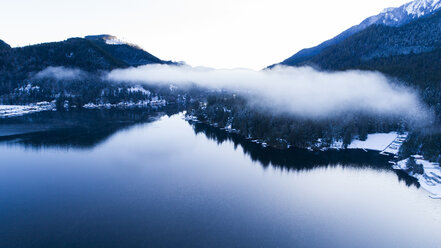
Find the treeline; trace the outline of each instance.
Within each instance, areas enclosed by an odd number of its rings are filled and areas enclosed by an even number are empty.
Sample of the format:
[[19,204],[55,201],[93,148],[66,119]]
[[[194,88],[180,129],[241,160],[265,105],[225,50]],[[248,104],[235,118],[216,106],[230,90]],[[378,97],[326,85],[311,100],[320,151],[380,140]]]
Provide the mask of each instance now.
[[417,130],[412,132],[408,138],[408,139],[403,145],[401,149],[401,155],[404,157],[408,157],[411,155],[418,154],[423,155],[425,159],[436,162],[441,163],[441,130]]
[[441,125],[441,19],[441,11],[427,18],[422,18],[401,27],[388,27],[381,25],[374,25],[350,37],[344,41],[328,48],[309,60],[300,64],[289,64],[298,66],[309,65],[328,71],[357,70],[379,71],[400,83],[412,88],[419,93],[420,97],[435,114],[435,123],[427,130],[413,130],[408,140],[402,148],[402,155],[420,154],[433,161],[440,161],[441,147],[441,133],[438,129]]
[[357,138],[361,140],[366,140],[368,134],[371,133],[397,131],[404,131],[408,129],[408,125],[404,120],[394,117],[388,117],[357,113],[348,113],[333,117],[318,119],[294,116],[285,114],[281,115],[273,111],[269,111],[248,105],[245,99],[234,94],[225,92],[208,95],[206,103],[199,104],[195,104],[189,108],[188,113],[190,115],[196,116],[199,120],[216,125],[220,127],[234,130],[243,137],[259,140],[273,147],[284,149],[288,147],[306,148],[310,147],[316,149],[326,148],[337,142],[343,142],[343,147],[349,145],[353,139]]
[[[103,80],[99,79],[101,74],[115,69],[126,68],[130,66],[134,66],[152,64],[174,64],[173,62],[167,61],[163,61],[138,47],[126,44],[116,45],[109,45],[104,41],[109,36],[103,35],[84,38],[72,38],[64,41],[39,44],[22,47],[12,48],[1,40],[0,43],[0,96],[6,95],[28,83],[24,81],[29,80],[35,81],[34,76],[39,72],[49,67],[63,67],[67,68],[78,69],[91,74],[90,78],[73,82],[67,82],[70,84],[75,83],[80,84],[84,82],[83,88],[84,94],[90,88],[93,95],[97,89],[102,88]],[[51,84],[59,83],[64,84],[59,87],[66,87],[65,83],[58,81]]]
[[164,100],[169,104],[178,104],[185,105],[187,101],[192,100],[187,91],[179,88],[171,88],[167,86],[143,85],[137,85],[129,83],[116,83],[103,80],[98,76],[83,77],[85,78],[71,80],[41,79],[28,79],[24,81],[10,92],[0,95],[0,104],[13,105],[24,105],[39,102],[46,101],[50,102],[55,100],[57,105],[57,109],[63,110],[65,103],[68,103],[68,108],[80,108],[86,104],[90,103],[97,104],[117,104],[122,102],[126,102],[136,103],[144,101],[155,101]]
[[379,71],[391,77],[391,80],[397,79],[398,83],[403,84],[416,90],[423,101],[431,109],[436,113],[438,120],[441,120],[441,63],[438,62],[441,60],[441,48],[433,51],[424,53],[392,56],[381,58],[377,58],[367,61],[358,60],[351,64],[336,67],[336,64],[342,63],[343,64],[348,62],[343,62],[344,59],[339,60],[337,55],[340,51],[335,51],[335,56],[332,62],[322,61],[316,63],[321,67],[330,70],[333,68],[340,70],[358,69],[372,71]]
[[389,27],[382,25],[374,25],[348,38],[342,42],[326,49],[317,55],[305,62],[298,64],[289,64],[294,66],[310,65],[325,70],[333,71],[352,70],[356,69],[358,70],[379,71],[404,84],[417,90],[424,102],[437,113],[438,120],[441,120],[441,62],[441,17],[441,11],[433,15],[426,18],[422,18],[401,27]]

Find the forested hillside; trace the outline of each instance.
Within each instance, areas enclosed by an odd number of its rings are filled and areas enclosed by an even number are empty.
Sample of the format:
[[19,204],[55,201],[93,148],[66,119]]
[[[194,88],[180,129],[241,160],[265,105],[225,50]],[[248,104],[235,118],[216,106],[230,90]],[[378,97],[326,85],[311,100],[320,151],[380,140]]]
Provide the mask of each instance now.
[[380,25],[373,26],[357,34],[338,45],[329,48],[308,61],[297,65],[312,65],[327,70],[343,70],[356,69],[378,71],[382,72],[389,76],[397,78],[400,82],[417,89],[426,103],[437,112],[439,117],[441,114],[441,64],[438,62],[441,61],[441,12],[439,12],[430,17],[420,19],[401,27],[388,27]]
[[386,27],[399,27],[407,24],[411,22],[422,18],[426,18],[438,12],[441,7],[441,2],[438,0],[433,0],[428,3],[427,0],[414,0],[413,2],[409,2],[397,8],[387,8],[377,15],[369,17],[364,20],[359,24],[351,27],[335,37],[324,42],[314,47],[303,49],[297,53],[280,63],[283,65],[296,65],[305,62],[318,55],[325,50],[330,47],[341,44],[342,42],[356,34],[366,29],[376,25],[380,25]]
[[346,147],[354,138],[365,139],[367,133],[386,132],[393,130],[398,131],[410,131],[410,135],[407,141],[401,149],[401,156],[406,157],[413,154],[422,154],[428,159],[439,161],[441,157],[441,133],[439,128],[441,121],[441,62],[441,11],[432,15],[420,18],[401,26],[372,25],[339,43],[326,48],[316,55],[303,62],[284,63],[285,65],[300,66],[310,66],[327,71],[362,70],[379,71],[390,77],[391,81],[399,85],[403,84],[415,90],[435,116],[434,122],[420,123],[419,127],[412,126],[405,120],[375,116],[360,115],[342,115],[324,120],[311,120],[267,113],[245,105],[241,99],[227,94],[221,97],[217,96],[210,97],[206,105],[200,106],[193,112],[200,119],[224,127],[229,127],[244,136],[259,140],[272,146],[279,147],[293,146],[298,147],[311,147],[316,148],[332,146],[335,141],[341,140]]
[[[0,104],[23,104],[55,100],[61,104],[68,100],[70,106],[82,106],[88,103],[118,103],[122,101],[130,101],[135,102],[156,99],[160,98],[154,93],[140,87],[135,88],[127,84],[116,84],[108,82],[102,78],[103,73],[115,69],[148,64],[173,64],[173,62],[162,60],[134,45],[123,43],[110,43],[108,39],[116,39],[116,37],[105,35],[89,36],[85,38],[72,38],[64,41],[39,44],[22,47],[12,48],[4,42],[0,41]],[[39,77],[38,73],[49,68],[54,70],[53,74],[62,74],[64,69],[71,70],[72,75],[68,78],[58,78],[64,75],[55,75],[55,77]]]
[[417,19],[403,26],[394,27],[383,25],[373,25],[337,44],[326,48],[318,54],[300,63],[290,63],[286,65],[297,66],[311,66],[328,71],[359,70],[378,71],[387,75],[398,84],[403,84],[416,90],[422,99],[435,114],[435,122],[429,130],[419,130],[412,133],[409,139],[402,148],[402,153],[406,155],[421,153],[434,160],[439,160],[441,151],[441,133],[439,129],[441,119],[441,12],[439,11],[432,15]]

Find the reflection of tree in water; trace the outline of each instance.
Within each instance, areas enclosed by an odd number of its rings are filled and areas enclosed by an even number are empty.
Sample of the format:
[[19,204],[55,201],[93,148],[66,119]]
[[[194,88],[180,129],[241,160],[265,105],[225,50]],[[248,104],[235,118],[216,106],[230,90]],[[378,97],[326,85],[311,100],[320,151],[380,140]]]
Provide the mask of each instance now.
[[42,147],[74,148],[81,149],[91,148],[101,143],[115,133],[130,127],[136,124],[153,122],[165,114],[170,115],[178,113],[177,109],[168,107],[157,110],[155,109],[137,109],[115,110],[90,110],[63,112],[43,112],[19,117],[0,120],[0,141],[14,144],[14,142],[31,148],[38,149]]
[[[94,147],[104,141],[117,132],[137,124],[153,122],[164,115],[170,116],[179,112],[178,108],[169,107],[158,110],[152,109],[106,110],[96,110],[61,112],[43,112],[14,118],[0,119],[0,142],[6,142],[10,144],[18,144],[35,149],[46,147],[86,149]],[[260,145],[252,142],[239,135],[230,133],[202,123],[191,123],[196,134],[203,133],[208,138],[220,144],[227,141],[232,142],[236,148],[240,145],[245,153],[254,161],[260,162],[264,168],[270,166],[281,169],[291,171],[309,170],[320,167],[338,166],[360,168],[369,168],[377,170],[391,170],[391,165],[387,162],[393,158],[387,156],[379,155],[378,152],[367,152],[360,150],[353,150],[317,152],[296,149],[280,150],[268,147],[264,148]],[[400,171],[396,171],[399,179],[405,181],[407,185],[418,185],[415,179]]]
[[[269,147],[263,147],[259,144],[254,143],[236,134],[227,132],[218,128],[201,123],[191,122],[193,128],[196,134],[203,133],[207,138],[220,144],[224,142],[232,142],[236,149],[240,144],[244,153],[249,156],[253,161],[257,161],[264,167],[270,166],[284,170],[294,171],[310,170],[321,167],[329,167],[338,166],[356,168],[368,168],[376,170],[392,170],[391,166],[389,162],[394,157],[381,155],[375,151],[351,150],[338,150],[318,151],[314,152],[300,149],[292,149],[281,150]],[[414,185],[419,187],[417,180],[401,171],[395,171],[398,177],[399,181],[404,181],[408,187]]]

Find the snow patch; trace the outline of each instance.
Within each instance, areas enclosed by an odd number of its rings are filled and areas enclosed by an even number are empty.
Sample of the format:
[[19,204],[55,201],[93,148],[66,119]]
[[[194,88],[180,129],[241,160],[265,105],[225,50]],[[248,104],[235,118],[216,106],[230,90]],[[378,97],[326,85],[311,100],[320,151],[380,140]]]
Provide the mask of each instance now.
[[[411,172],[408,172],[410,176],[411,176],[417,179],[423,189],[424,189],[430,193],[430,197],[436,199],[441,199],[441,166],[437,163],[431,162],[424,160],[423,156],[419,155],[415,155],[411,156],[415,159],[415,163],[423,166],[424,172],[423,174],[415,174]],[[408,169],[407,163],[408,165],[409,158],[396,162],[393,166],[394,169],[407,171]]]
[[394,8],[396,7],[389,7],[382,10],[384,11],[381,11],[381,14],[390,12],[396,9]]
[[[399,134],[398,132],[391,132],[389,133],[382,133],[368,134],[367,139],[363,141],[357,139],[352,141],[348,146],[347,149],[358,149],[379,151],[385,154],[392,154],[397,155],[402,145],[407,139],[408,133]],[[334,140],[331,145],[329,149],[344,149],[344,145],[342,140]]]
[[27,114],[39,112],[44,111],[55,110],[55,103],[54,101],[52,102],[41,102],[33,104],[25,105],[0,105],[0,118],[3,118],[21,116]]
[[358,140],[354,140],[348,147],[348,149],[365,149],[382,151],[386,149],[398,136],[399,135],[395,132],[390,132],[392,133],[383,133],[369,134],[366,140],[364,141]]
[[373,24],[383,24],[389,26],[400,26],[410,22],[415,19],[423,17],[434,13],[441,8],[441,0],[416,0],[405,4],[399,7],[385,8],[380,14],[368,18],[362,22],[361,27],[363,29]]
[[404,6],[405,10],[406,11],[408,15],[419,17],[423,16],[428,13],[431,13],[437,10],[441,7],[441,1],[439,0],[416,0],[414,1],[409,3]]
[[111,45],[124,45],[127,43],[115,37],[113,37],[109,39],[105,39],[106,44]]
[[145,89],[141,86],[139,85],[137,85],[127,89],[128,92],[131,93],[135,93],[139,92],[143,94],[143,95],[147,95],[147,96],[151,95],[151,92]]
[[154,107],[163,107],[167,105],[167,101],[160,99],[152,99],[154,100],[149,100],[134,102],[133,101],[127,102],[122,102],[114,104],[108,103],[99,103],[101,104],[90,103],[83,105],[83,108],[88,109],[105,109],[118,108],[122,109],[129,108],[133,108]]
[[40,89],[40,87],[39,86],[35,86],[29,83],[29,84],[26,85],[15,89],[15,91],[17,91],[22,93],[26,93],[30,94],[28,93],[35,91],[39,91]]
[[[343,140],[334,140],[330,146],[330,149],[343,149],[344,147],[344,145]],[[320,138],[319,140],[317,141],[321,143],[320,144],[322,143]]]

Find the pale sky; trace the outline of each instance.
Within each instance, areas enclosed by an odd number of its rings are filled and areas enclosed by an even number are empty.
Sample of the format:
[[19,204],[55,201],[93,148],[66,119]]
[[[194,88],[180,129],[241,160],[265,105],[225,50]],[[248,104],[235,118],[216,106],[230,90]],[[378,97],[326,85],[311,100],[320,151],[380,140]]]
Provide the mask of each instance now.
[[147,51],[164,60],[184,61],[193,66],[204,66],[216,68],[246,68],[259,69],[283,60],[303,48],[313,46],[340,33],[351,26],[359,23],[368,16],[377,14],[385,8],[400,6],[410,0],[301,0],[179,0],[77,0],[73,1],[53,0],[2,0],[0,12],[0,38],[12,46],[21,46],[38,43],[64,40],[70,37],[81,37],[92,34],[110,34],[139,45]]

